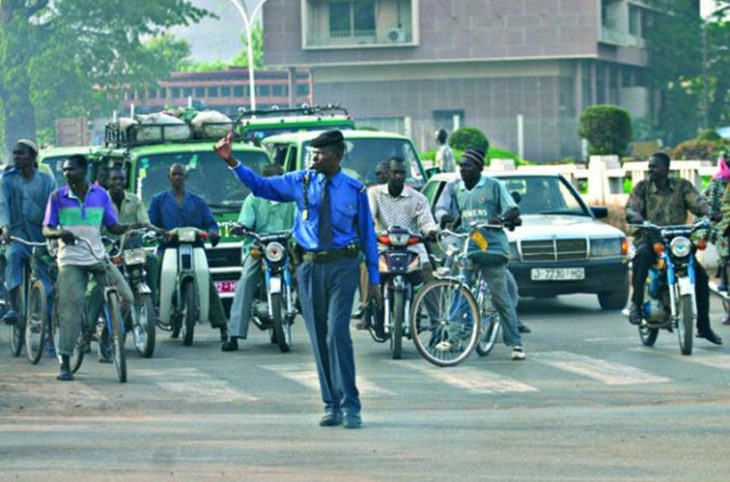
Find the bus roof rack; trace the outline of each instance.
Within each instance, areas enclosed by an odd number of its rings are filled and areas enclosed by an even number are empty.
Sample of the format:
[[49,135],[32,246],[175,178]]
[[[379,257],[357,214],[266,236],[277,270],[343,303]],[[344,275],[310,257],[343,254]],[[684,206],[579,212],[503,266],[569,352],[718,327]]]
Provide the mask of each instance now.
[[257,116],[270,116],[293,115],[310,115],[327,114],[334,115],[338,112],[346,116],[350,115],[347,109],[337,104],[314,105],[312,106],[305,104],[301,106],[293,108],[278,108],[255,110],[248,111],[243,108],[239,108],[238,119],[239,121],[245,118]]
[[[188,124],[133,124],[123,128],[118,121],[106,124],[105,129],[104,143],[106,147],[129,148],[144,145],[169,144],[174,143],[178,144],[193,143],[203,141],[215,141],[224,136],[223,131],[230,132],[232,127],[232,122],[206,122],[202,124],[202,129],[198,131],[193,131]],[[238,134],[234,133],[234,141],[244,141]],[[213,128],[211,134],[205,135],[206,128]]]

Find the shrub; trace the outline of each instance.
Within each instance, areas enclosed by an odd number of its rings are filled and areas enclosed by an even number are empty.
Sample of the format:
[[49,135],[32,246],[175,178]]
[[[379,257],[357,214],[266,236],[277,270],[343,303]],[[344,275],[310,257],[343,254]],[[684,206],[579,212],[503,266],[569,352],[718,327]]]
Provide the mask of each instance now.
[[487,153],[489,150],[489,142],[486,136],[479,130],[475,128],[465,127],[458,129],[449,136],[448,143],[454,150],[464,151],[468,148],[475,148]]
[[713,160],[718,153],[718,147],[715,142],[707,140],[695,139],[691,139],[678,144],[672,152],[672,158],[679,160]]
[[579,135],[587,140],[589,144],[589,153],[593,155],[621,155],[625,153],[632,136],[631,120],[627,111],[612,105],[595,105],[587,108],[582,114],[580,118]]
[[717,142],[722,140],[721,136],[713,129],[707,129],[703,130],[699,135],[697,139],[699,140]]

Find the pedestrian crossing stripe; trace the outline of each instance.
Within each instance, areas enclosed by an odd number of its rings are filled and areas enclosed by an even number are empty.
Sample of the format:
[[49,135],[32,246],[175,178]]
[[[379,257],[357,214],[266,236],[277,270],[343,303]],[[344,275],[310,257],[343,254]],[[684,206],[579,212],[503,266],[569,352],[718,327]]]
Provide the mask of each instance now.
[[[261,368],[271,371],[282,377],[293,381],[310,389],[318,391],[320,390],[318,375],[314,364],[309,364],[304,363],[300,364],[263,365]],[[364,393],[377,395],[394,396],[393,392],[377,385],[368,379],[358,375],[356,381],[359,391]]]
[[258,398],[237,389],[227,381],[216,379],[205,373],[195,368],[173,368],[164,370],[135,370],[134,374],[138,377],[155,378],[162,379],[156,382],[157,386],[170,393],[177,395],[192,403],[204,402],[209,403],[256,402]]
[[655,375],[638,368],[605,360],[563,351],[533,353],[531,357],[533,360],[560,370],[587,377],[601,382],[607,385],[631,385],[655,383],[667,383],[673,381],[669,378]]
[[635,352],[669,357],[678,360],[705,365],[714,368],[724,370],[730,370],[730,356],[725,352],[718,352],[718,349],[714,349],[710,348],[709,350],[695,348],[691,356],[682,355],[675,343],[665,345],[666,347],[656,347],[651,348],[641,347],[635,347],[631,350]]
[[426,375],[438,381],[454,387],[463,389],[471,393],[480,394],[524,393],[540,391],[534,387],[519,381],[490,371],[463,366],[452,368],[442,368],[420,362],[405,362],[401,364]]

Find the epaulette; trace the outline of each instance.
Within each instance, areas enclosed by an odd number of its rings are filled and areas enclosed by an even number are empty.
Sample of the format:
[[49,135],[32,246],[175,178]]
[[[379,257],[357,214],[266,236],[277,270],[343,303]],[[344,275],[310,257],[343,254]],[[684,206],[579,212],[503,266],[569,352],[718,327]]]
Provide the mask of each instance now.
[[367,188],[366,187],[362,182],[348,176],[344,176],[348,184],[354,188],[361,192],[365,192]]

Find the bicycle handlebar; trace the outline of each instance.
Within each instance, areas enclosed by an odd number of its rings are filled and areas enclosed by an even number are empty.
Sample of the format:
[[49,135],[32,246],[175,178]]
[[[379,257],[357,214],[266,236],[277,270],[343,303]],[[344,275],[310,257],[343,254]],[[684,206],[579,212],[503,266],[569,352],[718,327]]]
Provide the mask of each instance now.
[[25,240],[25,239],[14,236],[10,236],[9,239],[31,247],[43,247],[47,245],[46,242],[33,242]]

